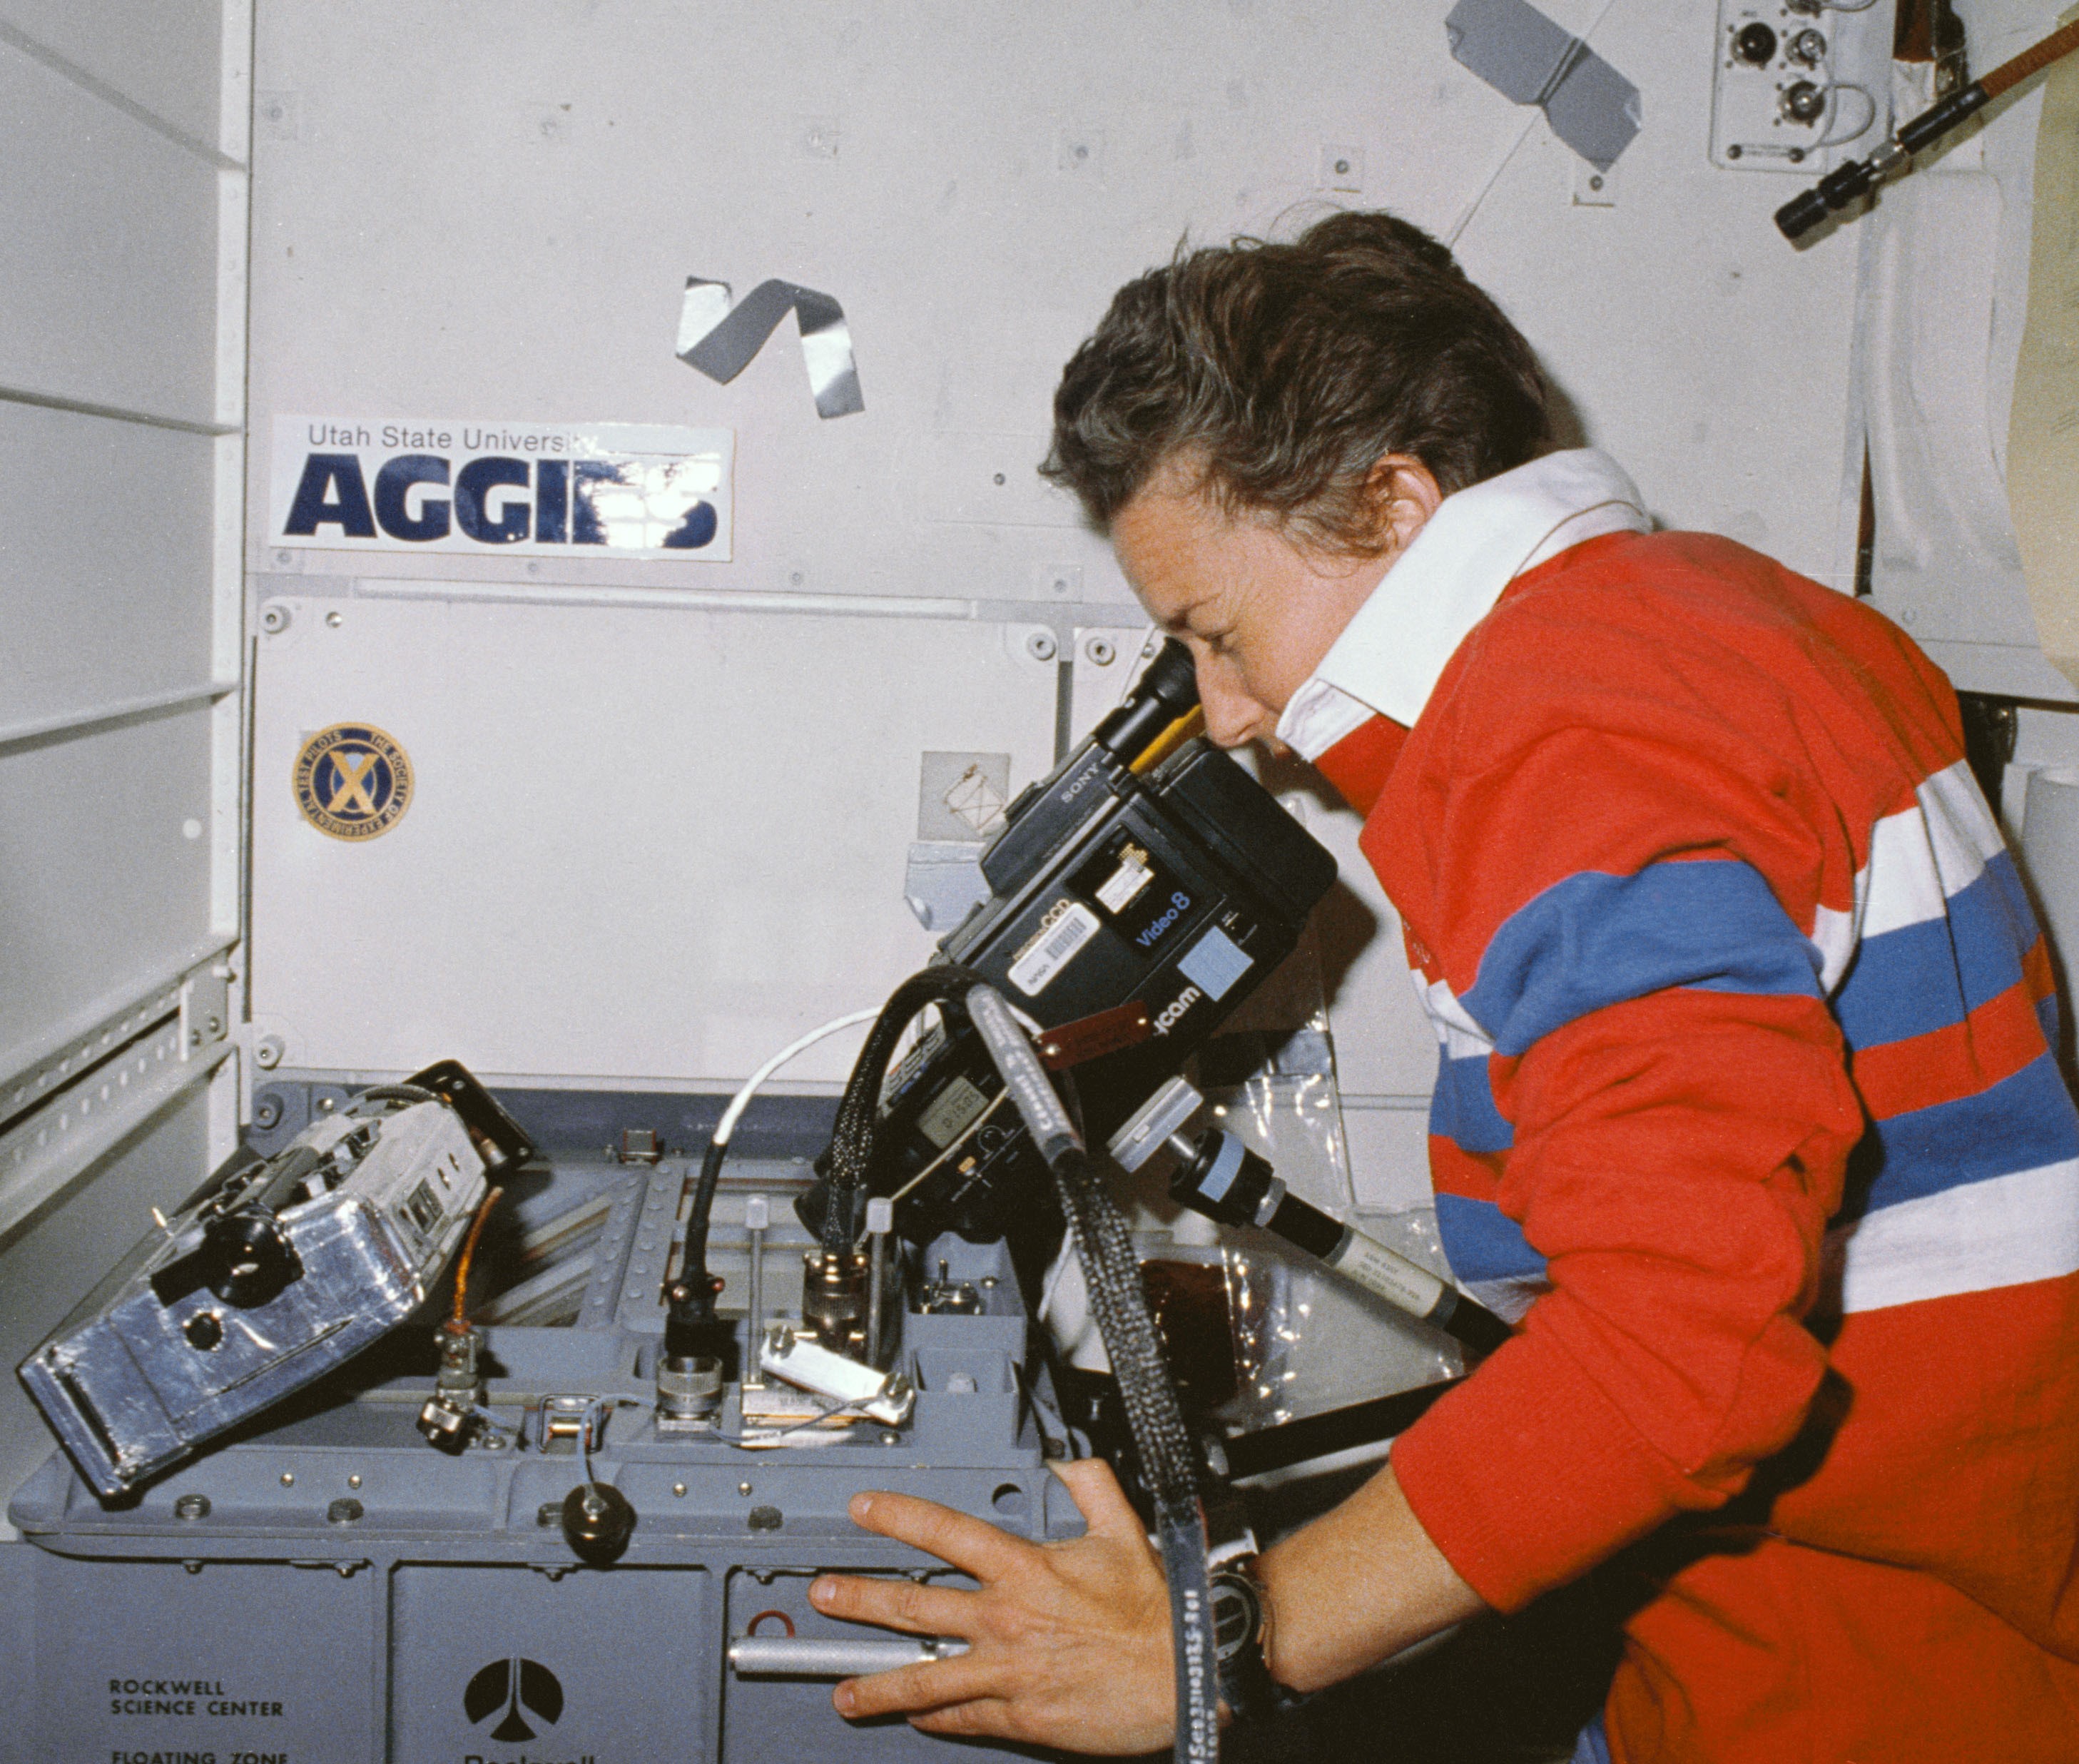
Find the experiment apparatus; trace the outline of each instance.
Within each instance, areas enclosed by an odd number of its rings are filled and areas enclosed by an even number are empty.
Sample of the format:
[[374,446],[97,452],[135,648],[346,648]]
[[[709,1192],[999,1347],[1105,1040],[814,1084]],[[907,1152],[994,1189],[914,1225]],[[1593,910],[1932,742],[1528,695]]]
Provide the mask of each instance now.
[[[1036,1539],[1078,1526],[1050,1463],[1101,1448],[1174,1539],[1186,1481],[1271,1509],[1293,1479],[1364,1462],[1506,1330],[1458,1288],[1440,1251],[1426,1165],[1437,1048],[1350,812],[1289,757],[1222,753],[1197,730],[1192,683],[1069,497],[1039,476],[1059,371],[1119,285],[1189,242],[1288,233],[1328,207],[1391,208],[1443,240],[1531,339],[1556,392],[1561,437],[1616,457],[1660,524],[1736,538],[1894,617],[1966,693],[1974,754],[2067,957],[2079,922],[2079,553],[2063,513],[2078,461],[2069,285],[2079,57],[2001,80],[2060,20],[2020,0],[1687,0],[1650,9],[1474,0],[1433,8],[927,5],[416,6],[401,0],[86,0],[0,8],[0,80],[13,129],[0,375],[0,1609],[13,1628],[0,1759],[208,1755],[324,1763],[954,1756],[905,1725],[847,1728],[829,1706],[832,1678],[945,1650],[824,1619],[805,1598],[820,1569],[958,1578],[851,1524],[860,1490],[916,1492]],[[1850,192],[1815,225],[1791,251],[1773,217],[1809,185]],[[1128,1263],[1147,1305],[1119,1335]]]

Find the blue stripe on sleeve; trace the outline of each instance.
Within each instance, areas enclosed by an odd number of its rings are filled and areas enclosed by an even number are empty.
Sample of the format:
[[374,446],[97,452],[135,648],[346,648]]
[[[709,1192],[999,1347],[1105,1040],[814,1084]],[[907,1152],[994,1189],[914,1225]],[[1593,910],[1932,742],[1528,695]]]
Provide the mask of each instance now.
[[1520,1226],[1492,1203],[1441,1193],[1436,1197],[1439,1234],[1454,1276],[1468,1284],[1545,1276],[1546,1259],[1529,1246]]
[[1450,1138],[1467,1154],[1487,1154],[1510,1150],[1513,1144],[1512,1126],[1500,1112],[1492,1093],[1487,1056],[1457,1058],[1442,1058],[1431,1103],[1429,1132]]
[[1836,1219],[1854,1218],[1882,1208],[2018,1171],[2079,1158],[2079,1118],[2052,1054],[2045,1053],[2014,1074],[1976,1094],[1874,1122],[1851,1158],[1844,1201]]
[[1546,889],[1504,921],[1482,956],[1476,983],[1462,1001],[1504,1054],[1520,1055],[1546,1034],[1599,1008],[1673,987],[1820,997],[1820,953],[1786,915],[1758,870],[1737,859],[1654,863],[1630,877],[1583,871]]
[[1975,881],[1947,901],[1947,916],[1865,937],[1833,1005],[1849,1045],[1860,1050],[1901,1041],[1960,1023],[1973,1010],[2020,981],[2023,957],[2039,934],[2010,857],[2001,853]]

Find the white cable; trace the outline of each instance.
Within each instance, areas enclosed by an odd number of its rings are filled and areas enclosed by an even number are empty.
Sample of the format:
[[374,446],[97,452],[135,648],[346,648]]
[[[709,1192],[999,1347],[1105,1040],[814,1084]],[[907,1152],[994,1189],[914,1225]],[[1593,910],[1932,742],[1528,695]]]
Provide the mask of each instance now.
[[760,1087],[785,1064],[819,1041],[844,1029],[873,1021],[881,1013],[877,1008],[850,1013],[825,1023],[785,1046],[758,1068],[730,1100],[713,1134],[713,1144],[727,1146],[734,1128]]
[[[1543,115],[1542,107],[1533,105],[1520,132],[1442,240],[1447,249],[1455,251],[1458,241]],[[1577,40],[1583,46],[1587,44],[1614,4],[1614,0],[1606,0]]]
[[1826,89],[1836,122],[1842,107],[1837,94],[1844,92],[1853,93],[1860,97],[1868,107],[1868,114],[1862,123],[1846,134],[1835,135],[1829,129],[1815,145],[1815,151],[1847,144],[1859,139],[1875,125],[1878,119],[1879,109],[1876,98],[1865,87],[1852,82],[1842,82],[1831,83]]

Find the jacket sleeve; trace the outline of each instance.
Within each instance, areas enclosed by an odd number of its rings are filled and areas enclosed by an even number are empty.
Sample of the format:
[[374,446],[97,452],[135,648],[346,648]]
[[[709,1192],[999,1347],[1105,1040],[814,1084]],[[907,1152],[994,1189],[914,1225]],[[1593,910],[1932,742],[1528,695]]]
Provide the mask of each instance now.
[[1441,1550],[1483,1598],[1507,1611],[1571,1578],[1678,1512],[1717,1506],[1795,1435],[1826,1369],[1825,1350],[1799,1321],[1817,1292],[1821,1242],[1863,1123],[1807,925],[1826,841],[1789,773],[1730,741],[1689,739],[1662,728],[1567,727],[1549,721],[1454,766],[1429,861],[1441,908],[1429,941],[1434,966],[1488,1041],[1487,1081],[1509,1140],[1496,1200],[1544,1262],[1550,1288],[1530,1309],[1521,1332],[1397,1442],[1392,1460],[1411,1506]]

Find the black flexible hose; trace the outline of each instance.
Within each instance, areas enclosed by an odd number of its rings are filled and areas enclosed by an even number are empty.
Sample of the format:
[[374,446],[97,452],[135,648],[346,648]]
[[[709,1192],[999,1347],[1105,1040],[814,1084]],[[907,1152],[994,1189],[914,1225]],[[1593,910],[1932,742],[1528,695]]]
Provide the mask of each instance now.
[[680,1276],[671,1296],[672,1315],[688,1322],[705,1322],[711,1318],[714,1288],[706,1261],[713,1204],[729,1142],[712,1136],[702,1159],[680,1260]]
[[1075,1240],[1096,1318],[1152,1496],[1171,1607],[1178,1699],[1173,1758],[1181,1764],[1213,1764],[1219,1754],[1217,1661],[1214,1649],[1206,1529],[1200,1489],[1200,1464],[1148,1304],[1127,1219],[1095,1171],[1065,1108],[1000,996],[985,985],[977,985],[968,999],[968,1012],[1016,1102],[1028,1132],[1047,1163]]
[[820,1234],[824,1251],[840,1254],[848,1252],[859,1234],[858,1202],[872,1159],[883,1085],[898,1041],[910,1023],[928,1006],[956,1004],[982,978],[968,969],[948,962],[925,968],[897,987],[875,1022],[855,1063],[839,1104],[830,1147],[829,1198]]
[[[847,1252],[857,1236],[858,1197],[872,1163],[882,1087],[897,1041],[913,1020],[927,1006],[956,1004],[981,977],[958,966],[943,963],[922,970],[897,988],[877,1018],[848,1075],[833,1130],[827,1205],[820,1233],[825,1251]],[[665,1345],[667,1352],[682,1355],[700,1351],[699,1333],[713,1322],[715,1285],[706,1263],[713,1206],[729,1143],[712,1136],[703,1157],[688,1221],[678,1278],[669,1295]]]

